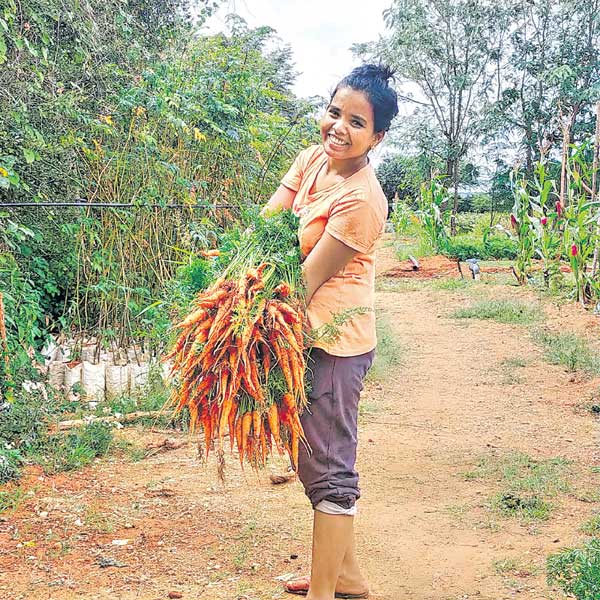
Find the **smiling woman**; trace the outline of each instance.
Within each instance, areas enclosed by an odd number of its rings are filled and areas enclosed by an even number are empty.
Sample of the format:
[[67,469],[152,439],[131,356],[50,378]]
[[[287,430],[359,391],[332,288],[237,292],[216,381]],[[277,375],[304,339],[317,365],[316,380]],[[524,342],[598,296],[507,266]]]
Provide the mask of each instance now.
[[310,408],[300,417],[311,451],[300,449],[298,473],[314,511],[312,576],[288,582],[286,592],[308,596],[309,600],[331,600],[335,597],[368,598],[368,583],[359,568],[354,547],[353,518],[360,493],[356,468],[358,406],[364,378],[372,363],[376,344],[374,305],[375,247],[382,234],[387,214],[387,202],[367,155],[383,138],[398,110],[396,93],[389,85],[390,69],[374,65],[364,65],[353,71],[337,85],[321,122],[322,144],[308,148],[298,156],[263,212],[289,208],[300,217],[299,236],[306,287],[307,316],[311,327],[317,330],[329,324],[339,314],[353,314],[351,320],[342,326],[335,340],[316,339],[310,354],[312,382],[309,400]]

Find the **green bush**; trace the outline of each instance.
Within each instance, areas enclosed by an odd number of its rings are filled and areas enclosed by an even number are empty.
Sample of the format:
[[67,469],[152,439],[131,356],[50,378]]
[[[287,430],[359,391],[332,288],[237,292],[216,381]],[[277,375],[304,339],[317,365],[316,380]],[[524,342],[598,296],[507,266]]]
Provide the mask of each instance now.
[[0,410],[0,443],[8,444],[14,447],[18,447],[23,453],[35,446],[45,437],[47,430],[47,425],[53,414],[55,405],[51,398],[46,401],[38,391],[26,395],[19,389],[14,403],[5,405],[3,410]]
[[481,260],[500,259],[512,260],[516,257],[517,247],[515,241],[505,237],[499,236],[493,236],[486,238],[478,239],[470,235],[459,235],[448,239],[447,245],[444,251],[445,255],[462,260],[470,258],[476,258]]
[[88,464],[96,457],[106,454],[111,444],[113,437],[112,426],[102,422],[92,422],[67,434],[58,433],[49,437],[35,449],[34,456],[39,463],[43,466],[46,472],[53,473],[78,469]]
[[550,585],[559,584],[565,593],[579,600],[598,600],[600,596],[600,538],[594,538],[582,547],[564,550],[547,558],[547,578]]

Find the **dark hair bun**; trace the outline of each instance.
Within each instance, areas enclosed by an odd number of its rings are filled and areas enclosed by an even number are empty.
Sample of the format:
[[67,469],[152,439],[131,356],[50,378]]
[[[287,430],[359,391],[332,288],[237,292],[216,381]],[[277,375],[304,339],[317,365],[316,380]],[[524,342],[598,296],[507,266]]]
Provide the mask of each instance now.
[[380,64],[364,64],[354,69],[351,73],[351,75],[370,77],[374,79],[379,79],[389,85],[389,79],[394,80],[395,70],[390,67],[391,66]]
[[389,129],[392,120],[398,113],[398,104],[396,91],[389,85],[389,80],[394,78],[394,70],[387,65],[363,64],[355,69],[338,83],[331,97],[332,100],[338,90],[344,87],[349,87],[355,90],[363,92],[369,100],[373,108],[375,123],[375,132],[385,131]]

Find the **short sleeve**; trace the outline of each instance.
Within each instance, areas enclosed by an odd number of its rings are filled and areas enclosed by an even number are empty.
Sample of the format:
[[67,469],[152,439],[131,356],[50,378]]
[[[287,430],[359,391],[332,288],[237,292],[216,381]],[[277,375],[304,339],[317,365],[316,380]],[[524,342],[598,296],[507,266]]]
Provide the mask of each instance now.
[[375,243],[382,234],[385,222],[385,217],[379,213],[373,205],[365,198],[345,197],[334,203],[330,210],[328,222],[325,231],[338,240],[357,251],[364,253],[371,251]]
[[297,156],[292,165],[281,181],[281,184],[295,192],[299,190],[306,171],[311,161],[315,156],[320,146],[313,145],[300,152]]

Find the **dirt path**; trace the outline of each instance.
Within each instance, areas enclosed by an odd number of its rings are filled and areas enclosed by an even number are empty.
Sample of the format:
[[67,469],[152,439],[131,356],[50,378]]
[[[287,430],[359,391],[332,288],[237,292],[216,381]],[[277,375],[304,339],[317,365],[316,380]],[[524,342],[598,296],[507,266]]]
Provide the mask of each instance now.
[[[547,554],[579,540],[578,526],[595,511],[593,490],[599,487],[589,467],[599,462],[598,423],[575,407],[597,390],[597,382],[572,377],[560,368],[546,365],[523,327],[449,319],[449,311],[472,300],[471,295],[438,291],[425,287],[378,293],[378,304],[405,349],[403,364],[381,382],[369,384],[365,390],[359,456],[363,492],[357,524],[360,554],[377,600],[498,600],[517,597],[529,600],[561,598],[545,584],[544,563]],[[0,516],[0,592],[5,599],[111,598],[157,600],[177,591],[185,599],[260,600],[285,598],[275,577],[305,572],[309,563],[310,513],[299,483],[272,486],[266,478],[242,473],[230,457],[226,487],[215,484],[215,463],[200,468],[192,442],[186,447],[132,463],[126,455],[105,460],[81,472],[48,478],[32,471],[21,488],[29,491],[14,514]],[[551,518],[544,522],[528,522],[502,516],[490,508],[490,498],[503,487],[497,478],[466,478],[483,456],[493,461],[517,449],[537,459],[561,457],[571,460],[572,490],[557,497]],[[169,436],[184,440],[185,436],[131,429],[120,435],[139,446]],[[499,365],[506,358],[526,359],[518,377],[507,382]],[[574,313],[561,317],[587,330],[599,328],[594,318]],[[383,264],[394,263],[388,252]],[[280,472],[283,462],[270,467]],[[513,293],[499,287],[496,293]]]

